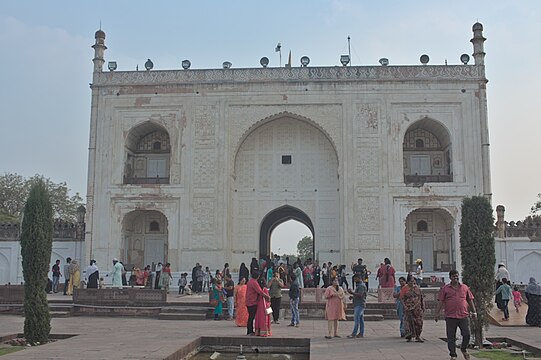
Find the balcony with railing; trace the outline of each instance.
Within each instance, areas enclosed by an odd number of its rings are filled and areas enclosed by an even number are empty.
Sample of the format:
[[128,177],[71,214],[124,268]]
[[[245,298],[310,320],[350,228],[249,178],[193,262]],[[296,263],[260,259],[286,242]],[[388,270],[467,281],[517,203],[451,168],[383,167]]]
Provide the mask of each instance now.
[[157,177],[129,177],[125,176],[124,179],[124,184],[138,185],[147,184],[159,184],[157,185],[169,184],[170,182],[169,176],[165,177],[155,176]]

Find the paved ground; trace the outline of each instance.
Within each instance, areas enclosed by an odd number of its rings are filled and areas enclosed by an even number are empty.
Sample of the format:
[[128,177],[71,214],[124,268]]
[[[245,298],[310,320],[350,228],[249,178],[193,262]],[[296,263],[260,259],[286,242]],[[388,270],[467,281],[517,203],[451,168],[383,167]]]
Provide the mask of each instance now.
[[[232,321],[171,321],[142,318],[70,317],[52,319],[52,334],[74,334],[78,336],[37,347],[30,348],[1,357],[6,359],[163,359],[199,336],[245,336],[245,329],[236,327]],[[339,332],[343,337],[339,339],[325,340],[324,336],[326,332],[327,324],[324,320],[301,320],[301,326],[297,328],[287,327],[287,321],[283,321],[278,325],[272,325],[273,337],[311,338],[311,359],[423,359],[448,359],[446,343],[438,338],[445,336],[445,322],[426,321],[423,333],[426,343],[407,343],[398,336],[398,321],[366,322],[365,339],[348,339],[344,337],[350,333],[353,322],[341,322]],[[507,337],[541,348],[541,328],[520,327],[506,328],[490,326],[487,336],[500,337]],[[0,318],[0,336],[21,332],[23,327],[24,317],[3,314]]]

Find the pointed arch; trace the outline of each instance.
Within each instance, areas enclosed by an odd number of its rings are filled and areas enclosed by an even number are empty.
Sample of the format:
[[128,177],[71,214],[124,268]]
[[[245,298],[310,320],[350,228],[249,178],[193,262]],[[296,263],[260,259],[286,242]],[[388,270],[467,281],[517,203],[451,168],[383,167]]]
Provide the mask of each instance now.
[[284,205],[269,212],[263,219],[260,226],[260,234],[259,249],[260,257],[270,255],[270,239],[272,231],[279,225],[289,220],[295,220],[307,226],[312,233],[312,238],[315,244],[315,232],[313,223],[307,214],[301,210],[292,206]]
[[450,133],[446,127],[439,121],[425,117],[410,125],[406,130],[403,141],[403,157],[404,179],[405,183],[445,182],[452,182],[452,142]]
[[124,184],[168,184],[169,180],[171,147],[170,137],[168,131],[162,126],[152,121],[146,121],[134,127],[127,133],[125,141],[125,149]]

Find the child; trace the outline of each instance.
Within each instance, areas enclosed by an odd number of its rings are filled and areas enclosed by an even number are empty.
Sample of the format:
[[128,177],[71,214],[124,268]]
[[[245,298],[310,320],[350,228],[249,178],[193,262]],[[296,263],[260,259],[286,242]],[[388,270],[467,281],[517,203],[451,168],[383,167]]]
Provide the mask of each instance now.
[[104,279],[105,278],[101,277],[99,279],[99,289],[103,289],[105,288],[105,284]]
[[506,278],[502,278],[502,285],[499,286],[495,293],[495,295],[502,294],[502,299],[504,316],[503,321],[508,321],[509,319],[509,314],[508,305],[509,301],[512,297],[512,290]]
[[179,290],[179,295],[183,295],[185,292],[185,287],[187,284],[187,273],[182,273],[180,278],[178,282]]
[[193,281],[190,281],[188,285],[186,286],[184,290],[186,295],[192,295],[193,291],[193,289],[192,291]]
[[519,313],[519,307],[521,307],[522,299],[521,293],[520,292],[517,286],[515,286],[512,292],[513,297],[514,301],[514,305],[517,313],[518,311]]

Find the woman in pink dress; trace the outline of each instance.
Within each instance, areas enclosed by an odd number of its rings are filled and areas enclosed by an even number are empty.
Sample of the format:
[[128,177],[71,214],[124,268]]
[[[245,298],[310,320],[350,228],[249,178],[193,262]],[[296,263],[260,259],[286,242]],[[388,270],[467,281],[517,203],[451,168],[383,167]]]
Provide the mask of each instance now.
[[247,287],[246,283],[246,279],[241,277],[239,284],[235,288],[234,296],[235,302],[235,307],[236,313],[235,320],[236,326],[241,327],[246,327],[248,320],[248,313],[246,305],[246,291]]
[[[255,320],[255,332],[256,336],[267,337],[272,335],[271,330],[271,318],[270,314],[267,314],[267,308],[270,308],[270,301],[265,300],[264,296],[259,296],[258,299],[256,315]],[[262,277],[258,281],[262,289],[265,294],[269,295],[269,292],[266,286],[266,282]]]
[[384,262],[384,263],[381,274],[380,281],[381,288],[394,288],[396,280],[395,279],[395,270],[391,263],[390,259],[386,258],[385,257]]
[[344,300],[345,298],[345,293],[342,287],[339,286],[339,280],[335,277],[332,282],[332,285],[327,288],[325,292],[325,297],[327,300],[325,312],[325,317],[328,321],[328,336],[325,336],[325,338],[330,339],[333,337],[340,337],[338,334],[338,321],[346,319],[344,307],[345,308]]

